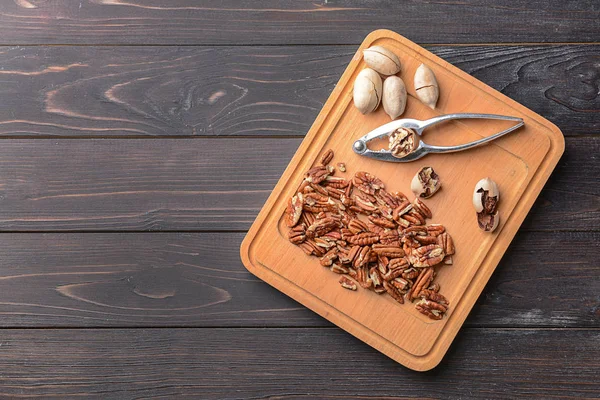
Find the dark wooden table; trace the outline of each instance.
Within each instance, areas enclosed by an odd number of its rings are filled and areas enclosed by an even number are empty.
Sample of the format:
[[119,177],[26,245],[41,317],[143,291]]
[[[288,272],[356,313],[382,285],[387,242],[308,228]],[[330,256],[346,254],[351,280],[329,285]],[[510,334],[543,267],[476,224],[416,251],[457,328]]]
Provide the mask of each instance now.
[[[414,1],[52,0],[1,0],[0,17],[0,327],[0,396],[139,398],[184,396],[200,398],[421,398],[599,397],[600,393],[600,8],[597,1],[521,0]],[[566,152],[441,365],[426,374],[404,368],[248,274],[237,255],[242,238],[364,36],[376,28],[393,29],[556,123],[566,135]]]

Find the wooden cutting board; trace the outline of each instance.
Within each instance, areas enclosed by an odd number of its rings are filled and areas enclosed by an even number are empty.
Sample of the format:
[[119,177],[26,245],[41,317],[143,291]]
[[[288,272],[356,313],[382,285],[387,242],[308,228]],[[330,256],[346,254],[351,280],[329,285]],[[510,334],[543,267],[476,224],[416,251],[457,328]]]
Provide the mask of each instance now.
[[[433,368],[440,362],[558,161],[564,150],[564,138],[559,129],[547,120],[396,33],[384,29],[370,33],[361,45],[249,231],[241,247],[241,258],[250,272],[378,350],[411,369],[423,371]],[[434,321],[417,312],[412,304],[399,305],[391,297],[360,289],[356,292],[345,290],[338,283],[339,276],[320,266],[317,258],[308,256],[289,242],[283,216],[287,202],[302,181],[304,172],[317,163],[321,154],[331,148],[335,151],[334,165],[341,161],[346,162],[347,172],[337,176],[352,177],[356,171],[368,171],[381,178],[389,191],[400,191],[411,197],[410,180],[422,166],[431,166],[441,177],[442,189],[425,203],[434,211],[431,223],[443,223],[454,239],[456,250],[453,265],[439,267],[436,280],[451,303],[449,311],[441,321]],[[363,115],[353,106],[352,93],[354,78],[365,66],[361,51],[373,45],[382,45],[395,52],[402,62],[401,78],[406,82],[409,98],[403,118],[425,119],[442,114],[466,112],[502,114],[523,117],[526,126],[483,147],[459,153],[431,155],[411,163],[384,163],[356,155],[352,150],[354,140],[390,120],[381,107],[373,114]],[[510,126],[510,122],[483,120],[465,120],[445,123],[425,131],[424,138],[428,144],[444,145],[464,143],[492,134]],[[479,231],[472,203],[472,192],[477,181],[488,176],[498,183],[501,194],[499,209],[502,223],[493,234]],[[413,84],[414,71],[423,62],[433,69],[440,85],[440,97],[435,110],[431,110],[416,99]]]

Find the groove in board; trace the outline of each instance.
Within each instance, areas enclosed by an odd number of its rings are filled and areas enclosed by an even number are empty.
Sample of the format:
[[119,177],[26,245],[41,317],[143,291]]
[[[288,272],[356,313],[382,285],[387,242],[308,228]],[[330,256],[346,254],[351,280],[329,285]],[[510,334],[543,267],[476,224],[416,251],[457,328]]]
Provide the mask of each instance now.
[[247,3],[229,0],[73,0],[16,0],[4,2],[0,12],[0,36],[4,44],[288,44],[358,44],[370,31],[383,28],[394,30],[414,41],[426,43],[552,42],[582,42],[597,41],[600,31],[600,12],[593,1],[567,2],[556,0],[504,0],[492,2],[481,0],[473,0],[457,2],[452,0],[399,2],[391,0],[368,2],[357,0],[255,0]]
[[[193,327],[331,327],[330,323],[254,277],[241,264],[238,254],[243,233],[214,233],[38,234],[0,234],[0,327]],[[600,327],[600,301],[597,295],[600,290],[600,266],[594,261],[600,258],[600,233],[582,233],[522,232],[517,235],[466,322],[466,326],[559,327]],[[313,267],[321,268],[315,260]]]
[[[252,135],[301,136],[306,133],[356,50],[355,46],[218,47],[37,47],[0,47],[0,136],[88,137],[127,136],[229,136]],[[567,46],[435,46],[428,49],[496,89],[557,124],[567,135],[600,133],[599,110],[600,45],[571,45]]]
[[[43,140],[25,139],[3,140],[0,149],[0,231],[162,231],[242,230],[248,229],[300,143],[299,139],[219,139],[159,139],[139,140],[127,139]],[[597,219],[600,213],[600,189],[596,183],[600,165],[596,160],[600,151],[600,137],[567,138],[565,154],[537,201],[521,229],[528,230],[555,230],[598,231]]]
[[532,397],[541,398],[593,398],[600,392],[600,381],[596,378],[600,365],[600,330],[464,329],[439,367],[427,373],[418,373],[404,368],[341,330],[334,329],[110,329],[106,330],[12,330],[3,332],[0,385],[0,396],[114,398],[185,397],[206,399],[255,398],[299,399],[312,398],[334,399],[355,397],[396,399],[409,397],[454,399],[471,398],[499,399]]

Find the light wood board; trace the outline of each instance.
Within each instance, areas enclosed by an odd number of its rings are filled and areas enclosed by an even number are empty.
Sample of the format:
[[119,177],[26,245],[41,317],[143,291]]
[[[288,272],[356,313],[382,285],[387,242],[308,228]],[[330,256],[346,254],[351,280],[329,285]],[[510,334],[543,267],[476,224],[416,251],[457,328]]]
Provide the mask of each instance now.
[[[564,138],[559,129],[547,120],[394,32],[379,30],[370,34],[361,45],[242,243],[241,256],[246,267],[255,275],[408,368],[422,371],[434,368],[441,360],[565,149]],[[432,166],[441,177],[443,188],[426,203],[434,213],[431,223],[444,224],[456,243],[455,265],[439,267],[437,280],[450,303],[450,310],[442,321],[433,321],[418,313],[411,304],[400,305],[388,296],[381,296],[365,290],[353,292],[342,289],[338,282],[339,277],[320,265],[317,258],[306,256],[300,249],[288,242],[283,216],[287,201],[302,181],[304,172],[317,162],[321,154],[331,147],[335,153],[334,163],[346,162],[347,172],[340,176],[351,177],[358,171],[368,171],[381,178],[389,191],[401,191],[410,196],[410,180],[422,166]],[[442,114],[462,112],[491,113],[523,117],[526,126],[486,146],[460,153],[432,155],[411,163],[384,163],[356,155],[351,149],[354,140],[390,120],[381,107],[376,112],[363,116],[352,104],[352,88],[355,77],[365,67],[361,51],[373,45],[382,45],[397,53],[402,63],[401,76],[407,87],[409,98],[403,118],[425,119]],[[423,139],[430,144],[459,144],[492,134],[510,126],[510,122],[483,120],[464,120],[448,122],[426,130]],[[475,183],[487,175],[499,184],[501,195],[500,206],[501,224],[492,235],[479,230],[471,199]],[[414,72],[422,61],[435,71],[440,87],[440,98],[434,111],[416,100],[413,84]]]

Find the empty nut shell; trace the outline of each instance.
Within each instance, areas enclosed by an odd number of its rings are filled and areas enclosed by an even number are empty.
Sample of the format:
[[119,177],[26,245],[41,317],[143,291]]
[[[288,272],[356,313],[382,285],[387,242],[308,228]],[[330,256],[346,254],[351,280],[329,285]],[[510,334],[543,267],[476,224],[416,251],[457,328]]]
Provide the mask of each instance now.
[[402,79],[396,76],[389,76],[383,83],[383,95],[382,102],[384,110],[390,117],[393,120],[400,116],[404,112],[407,100],[407,93],[405,85]]
[[400,71],[401,67],[400,61],[394,53],[387,49],[381,46],[373,46],[363,51],[363,57],[366,64],[375,71],[387,76],[396,74]]
[[375,110],[378,106],[380,102],[382,93],[382,80],[378,73],[369,68],[364,68],[358,75],[354,83],[353,95],[354,105],[361,113],[366,114]]
[[417,97],[426,105],[432,109],[435,108],[439,95],[439,88],[437,80],[433,71],[429,67],[422,63],[415,72],[414,81],[414,85]]
[[413,179],[411,183],[411,189],[416,196],[424,198],[429,198],[441,188],[441,183],[439,177],[431,167],[424,167],[417,172]]

